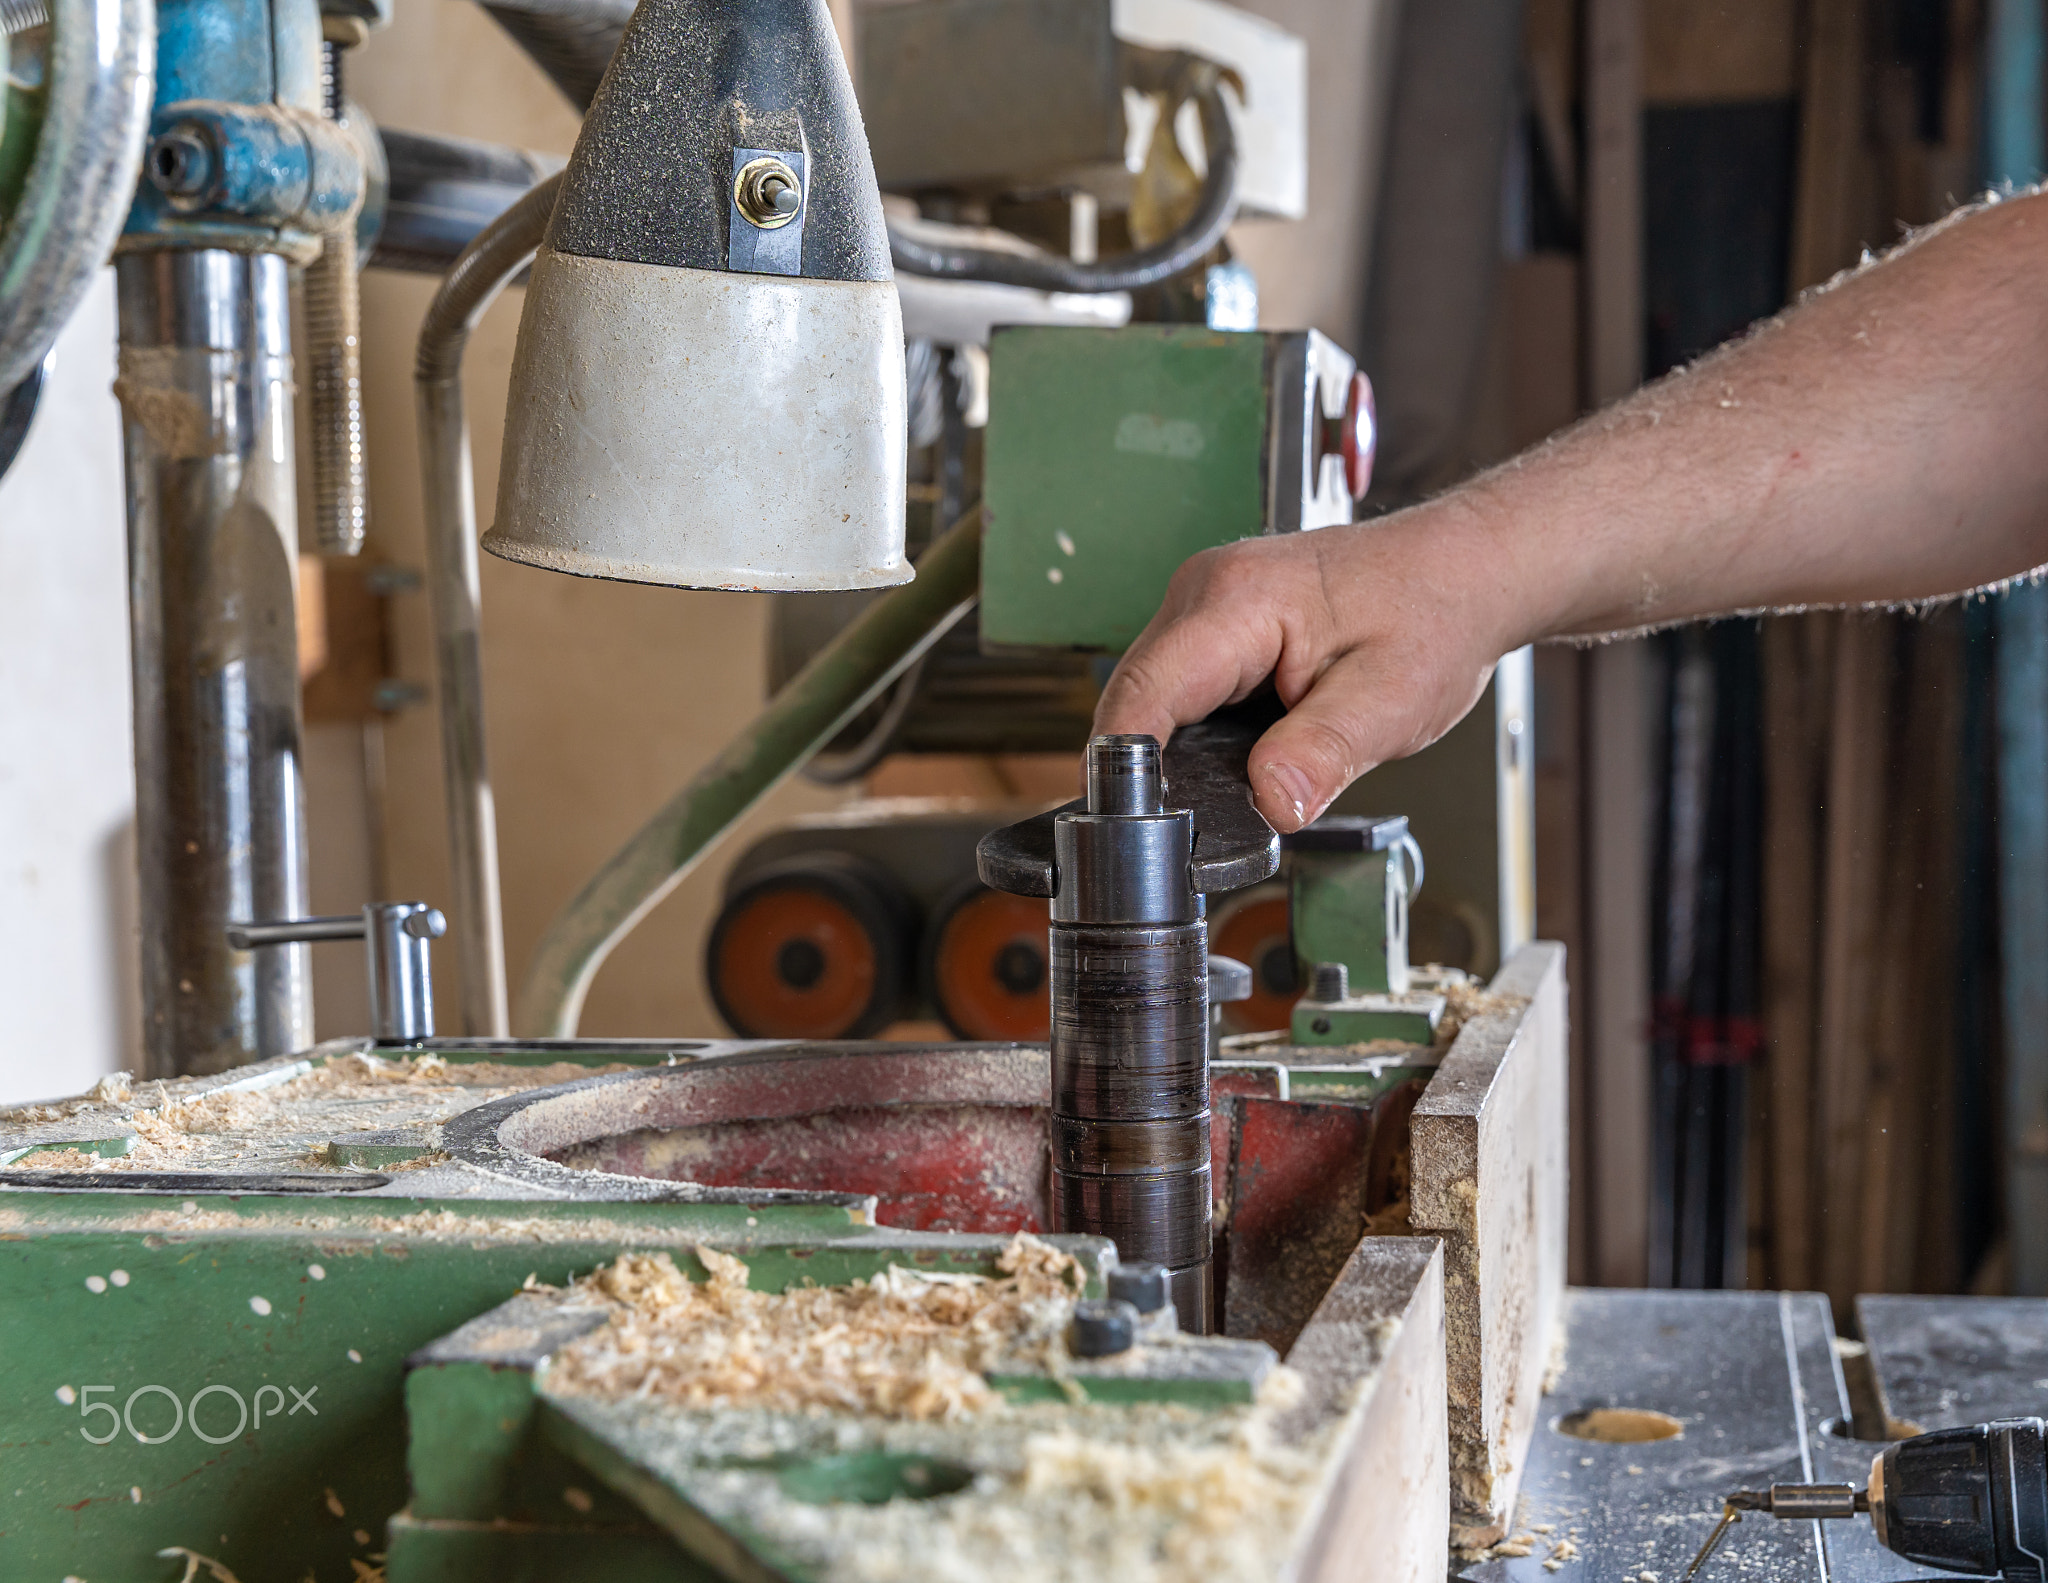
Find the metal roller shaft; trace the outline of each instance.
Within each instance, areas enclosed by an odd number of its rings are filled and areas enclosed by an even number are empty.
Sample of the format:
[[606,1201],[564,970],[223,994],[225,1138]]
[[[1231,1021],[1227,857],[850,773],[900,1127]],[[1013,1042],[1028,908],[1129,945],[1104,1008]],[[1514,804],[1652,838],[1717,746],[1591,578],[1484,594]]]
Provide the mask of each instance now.
[[1210,1169],[1207,1061],[1208,987],[1207,928],[1190,879],[1194,822],[1186,810],[1164,810],[1158,744],[1150,737],[1101,737],[1088,750],[1088,812],[1062,814],[1055,823],[1056,881],[1050,946],[1053,1203],[1054,1229],[1111,1237],[1123,1259],[1167,1265],[1182,1326],[1195,1332],[1210,1329]]

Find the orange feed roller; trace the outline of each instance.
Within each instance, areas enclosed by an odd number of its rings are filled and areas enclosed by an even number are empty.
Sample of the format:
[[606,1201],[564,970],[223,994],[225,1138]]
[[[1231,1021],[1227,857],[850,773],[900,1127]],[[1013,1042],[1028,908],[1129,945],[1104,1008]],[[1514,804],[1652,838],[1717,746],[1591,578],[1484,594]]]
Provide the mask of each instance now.
[[1261,885],[1234,897],[1218,908],[1211,926],[1212,952],[1247,964],[1252,969],[1253,991],[1248,999],[1224,1004],[1222,1012],[1226,1028],[1232,1032],[1258,1032],[1287,1029],[1299,992],[1290,929],[1288,894],[1283,885]]
[[709,951],[711,990],[722,1016],[742,1037],[865,1038],[893,1017],[898,991],[890,961],[898,952],[880,920],[828,874],[789,874],[754,885],[734,897],[716,923]]
[[973,887],[961,892],[942,912],[932,931],[927,976],[930,995],[944,1022],[962,1038],[1040,1043],[1049,1037],[1048,937],[1049,907],[1045,899],[1020,896]]

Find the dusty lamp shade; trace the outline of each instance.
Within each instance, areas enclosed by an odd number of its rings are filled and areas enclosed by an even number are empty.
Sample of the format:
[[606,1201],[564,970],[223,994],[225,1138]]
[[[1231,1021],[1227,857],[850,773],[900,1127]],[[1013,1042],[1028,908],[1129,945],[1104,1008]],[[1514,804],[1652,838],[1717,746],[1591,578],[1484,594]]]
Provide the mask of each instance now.
[[677,586],[788,590],[867,589],[909,580],[903,545],[905,412],[902,330],[881,204],[863,126],[824,0],[642,0],[583,124],[526,296],[512,377],[495,524],[482,546],[503,558],[574,574]]

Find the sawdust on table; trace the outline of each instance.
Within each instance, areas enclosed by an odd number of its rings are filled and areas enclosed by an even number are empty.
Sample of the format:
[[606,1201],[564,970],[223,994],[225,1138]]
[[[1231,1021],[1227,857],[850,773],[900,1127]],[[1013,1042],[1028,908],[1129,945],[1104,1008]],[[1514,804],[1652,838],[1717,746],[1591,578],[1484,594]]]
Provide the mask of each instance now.
[[1494,992],[1472,981],[1446,983],[1442,990],[1447,1004],[1437,1027],[1433,1049],[1446,1053],[1467,1024],[1485,1017],[1516,1013],[1529,1004],[1529,997],[1505,992]]
[[129,1072],[119,1071],[101,1077],[90,1091],[74,1098],[50,1103],[35,1103],[0,1109],[0,1122],[39,1124],[65,1120],[95,1108],[125,1105],[132,1100],[133,1078]]
[[1240,1413],[1222,1433],[1185,1444],[1139,1437],[1138,1426],[1096,1420],[1085,1433],[1070,1429],[1033,1434],[1022,1443],[1022,1471],[993,1492],[933,1502],[896,1502],[843,1513],[845,1545],[831,1567],[832,1583],[907,1583],[943,1577],[952,1583],[1089,1583],[1265,1583],[1280,1576],[1318,1489],[1321,1457],[1307,1449],[1275,1445],[1259,1409]]
[[860,1284],[754,1293],[743,1261],[700,1247],[709,1280],[690,1282],[665,1255],[627,1254],[573,1287],[576,1299],[614,1305],[609,1323],[557,1351],[547,1367],[548,1393],[625,1402],[658,1401],[714,1416],[733,1411],[883,1420],[871,1433],[970,1434],[980,1472],[965,1490],[937,1499],[795,1505],[765,1488],[734,1513],[756,1531],[823,1545],[827,1583],[1096,1583],[1261,1583],[1277,1577],[1319,1495],[1331,1425],[1283,1446],[1271,1424],[1300,1398],[1299,1376],[1275,1368],[1252,1406],[1208,1411],[1157,1403],[1114,1407],[1009,1404],[988,1387],[981,1371],[1032,1356],[1056,1373],[1064,1361],[1063,1330],[1085,1277],[1076,1260],[1026,1233],[1006,1247],[991,1278],[891,1268]]
[[[568,1062],[523,1066],[489,1062],[452,1063],[437,1055],[389,1056],[354,1052],[332,1058],[297,1076],[256,1088],[225,1087],[177,1099],[161,1083],[136,1093],[124,1081],[117,1090],[123,1103],[157,1097],[157,1104],[139,1104],[124,1117],[137,1134],[129,1154],[112,1157],[87,1156],[88,1164],[34,1162],[34,1168],[137,1171],[229,1166],[248,1154],[273,1152],[280,1136],[338,1136],[396,1126],[429,1127],[482,1103],[518,1092],[636,1068],[624,1062],[595,1067]],[[294,1160],[293,1169],[327,1169],[322,1161]],[[53,1106],[50,1118],[15,1112],[22,1120],[58,1119]]]
[[309,1206],[252,1203],[247,1208],[202,1208],[196,1199],[172,1208],[138,1206],[117,1214],[80,1213],[64,1194],[39,1200],[31,1211],[13,1206],[0,1207],[0,1235],[84,1228],[99,1232],[137,1233],[177,1241],[180,1237],[218,1232],[312,1235],[334,1252],[370,1252],[392,1237],[468,1242],[475,1246],[515,1242],[544,1244],[597,1243],[694,1247],[703,1237],[702,1226],[669,1227],[657,1222],[622,1223],[597,1215],[521,1215],[466,1213],[445,1208],[404,1214],[340,1213]]
[[99,1157],[78,1149],[59,1146],[51,1146],[33,1150],[10,1164],[8,1169],[23,1171],[90,1171],[105,1163]]
[[840,1410],[920,1420],[952,1419],[987,1410],[1000,1401],[982,1374],[1000,1359],[1053,1354],[1087,1276],[1077,1260],[1033,1236],[1019,1233],[998,1257],[998,1277],[918,1271],[893,1265],[864,1282],[834,1287],[799,1286],[774,1295],[750,1290],[748,1266],[736,1257],[702,1246],[695,1251],[711,1277],[701,1284],[684,1277],[667,1253],[629,1253],[577,1284],[578,1293],[615,1304],[610,1323],[557,1353],[548,1371],[551,1390],[661,1400],[691,1407],[743,1404],[770,1410]]

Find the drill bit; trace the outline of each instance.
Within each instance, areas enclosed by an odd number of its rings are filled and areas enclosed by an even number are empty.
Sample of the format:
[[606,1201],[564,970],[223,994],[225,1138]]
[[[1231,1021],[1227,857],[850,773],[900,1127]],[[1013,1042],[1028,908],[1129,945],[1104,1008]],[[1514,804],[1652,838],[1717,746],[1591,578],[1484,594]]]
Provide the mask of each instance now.
[[1683,1575],[1687,1583],[1699,1572],[1713,1553],[1730,1527],[1740,1521],[1744,1510],[1762,1509],[1765,1498],[1752,1492],[1738,1491],[1724,1502],[1722,1516]]
[[1759,1511],[1786,1520],[1811,1520],[1827,1518],[1850,1518],[1869,1509],[1867,1493],[1848,1485],[1794,1484],[1774,1484],[1766,1491],[1737,1490],[1725,1499],[1721,1517],[1683,1576],[1688,1582],[1702,1569],[1729,1530],[1748,1511]]

